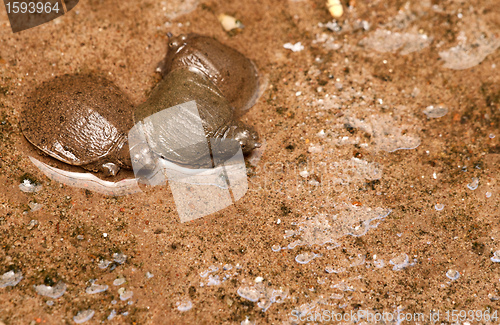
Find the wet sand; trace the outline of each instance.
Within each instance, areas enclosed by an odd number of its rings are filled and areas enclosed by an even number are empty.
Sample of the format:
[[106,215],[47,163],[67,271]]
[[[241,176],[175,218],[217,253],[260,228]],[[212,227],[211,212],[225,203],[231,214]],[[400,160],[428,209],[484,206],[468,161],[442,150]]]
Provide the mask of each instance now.
[[[403,1],[351,1],[351,10],[343,0],[344,14],[334,25],[323,1],[301,1],[202,1],[190,12],[173,18],[173,11],[188,11],[191,6],[158,2],[82,2],[65,16],[27,31],[12,34],[5,11],[0,9],[0,275],[12,270],[22,273],[23,279],[14,286],[0,287],[0,324],[73,324],[77,312],[90,309],[96,313],[88,323],[145,324],[298,324],[312,312],[350,313],[354,311],[425,313],[421,324],[429,323],[429,311],[440,310],[440,321],[451,323],[446,317],[446,310],[499,310],[500,265],[491,259],[500,247],[499,203],[500,123],[500,52],[492,50],[500,36],[500,20],[496,1],[444,2],[412,2],[408,8]],[[209,35],[247,55],[255,62],[267,86],[257,104],[241,119],[255,127],[267,145],[259,162],[247,165],[249,190],[243,198],[224,210],[187,223],[180,222],[169,186],[141,187],[142,193],[113,197],[62,185],[45,177],[30,161],[29,156],[65,170],[85,172],[40,155],[22,136],[18,120],[27,94],[44,80],[67,73],[97,71],[106,75],[137,104],[144,101],[160,77],[155,71],[167,48],[167,31],[176,34],[193,32]],[[239,33],[225,33],[216,17],[222,13],[236,16],[246,27]],[[57,300],[37,294],[34,285],[54,285],[61,280],[68,288]],[[43,186],[35,193],[23,193],[18,186],[27,176]],[[448,108],[444,116],[430,119],[423,111],[430,106]],[[92,281],[110,286],[104,293],[85,293]],[[300,43],[305,48],[297,52],[284,48],[284,43]],[[114,252],[127,255],[125,263],[114,262]],[[133,176],[130,172],[122,171],[115,180]],[[125,284],[113,285],[114,279],[125,277]],[[118,314],[111,322],[106,319],[113,309]],[[33,203],[42,204],[41,209],[32,212]],[[112,262],[102,270],[99,261]],[[472,177],[480,179],[476,188]]]

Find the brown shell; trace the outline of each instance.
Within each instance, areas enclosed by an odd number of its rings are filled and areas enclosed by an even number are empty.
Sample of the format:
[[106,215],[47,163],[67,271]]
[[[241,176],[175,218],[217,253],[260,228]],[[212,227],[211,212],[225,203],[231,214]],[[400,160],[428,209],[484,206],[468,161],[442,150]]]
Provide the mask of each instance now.
[[29,95],[25,108],[21,114],[21,130],[28,141],[47,154],[68,164],[82,166],[91,170],[100,170],[98,166],[108,162],[130,168],[130,158],[128,154],[127,133],[133,125],[133,105],[114,83],[101,76],[86,74],[66,74],[45,82]]
[[196,68],[206,76],[218,87],[234,109],[236,117],[242,114],[254,105],[258,97],[259,87],[259,79],[257,70],[253,62],[242,54],[234,49],[229,47],[210,37],[194,34],[180,35],[169,40],[168,52],[163,62],[162,73],[163,76],[178,68]]

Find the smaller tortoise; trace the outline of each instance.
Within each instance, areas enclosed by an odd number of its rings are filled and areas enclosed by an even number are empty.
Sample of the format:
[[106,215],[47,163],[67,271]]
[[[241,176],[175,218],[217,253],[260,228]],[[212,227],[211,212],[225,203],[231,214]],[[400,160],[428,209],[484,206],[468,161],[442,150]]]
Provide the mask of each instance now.
[[26,139],[43,152],[59,160],[72,165],[80,166],[90,171],[102,172],[107,176],[115,176],[121,167],[131,169],[131,163],[127,138],[128,132],[133,125],[133,107],[130,101],[114,83],[101,76],[88,74],[67,74],[45,82],[29,95],[25,108],[21,114],[21,128]]

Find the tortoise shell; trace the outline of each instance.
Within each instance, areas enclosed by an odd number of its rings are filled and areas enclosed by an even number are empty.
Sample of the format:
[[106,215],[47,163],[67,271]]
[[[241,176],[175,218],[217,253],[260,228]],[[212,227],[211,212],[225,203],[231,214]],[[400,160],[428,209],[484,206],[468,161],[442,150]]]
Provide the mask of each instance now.
[[187,35],[180,35],[169,39],[167,54],[162,63],[161,70],[163,77],[175,69],[184,67],[191,68],[195,68],[201,72],[214,84],[218,87],[235,111],[236,116],[241,115],[254,105],[258,97],[259,91],[259,78],[257,70],[253,62],[238,51],[223,44],[213,38],[192,33]]
[[21,128],[26,139],[43,152],[59,160],[72,165],[76,165],[92,171],[102,171],[113,176],[119,170],[118,166],[131,168],[130,156],[128,151],[127,134],[133,124],[133,107],[130,101],[113,82],[101,76],[88,74],[66,74],[47,81],[37,88],[29,95],[24,109],[21,114]]

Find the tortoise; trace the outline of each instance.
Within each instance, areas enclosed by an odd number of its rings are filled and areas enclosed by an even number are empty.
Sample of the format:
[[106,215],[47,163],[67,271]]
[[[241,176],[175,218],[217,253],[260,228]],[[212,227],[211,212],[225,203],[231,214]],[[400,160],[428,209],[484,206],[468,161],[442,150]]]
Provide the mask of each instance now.
[[127,139],[128,132],[133,125],[133,106],[131,102],[113,82],[99,75],[85,73],[83,74],[67,74],[57,77],[45,82],[29,94],[25,107],[21,114],[20,122],[22,132],[28,141],[44,153],[68,164],[79,166],[94,172],[102,172],[107,176],[114,176],[121,168],[132,169]]
[[235,111],[234,113],[236,117],[242,115],[255,104],[259,94],[259,79],[258,72],[255,65],[252,61],[236,50],[221,43],[215,39],[210,37],[192,33],[188,34],[184,34],[174,37],[169,33],[169,40],[167,53],[159,68],[164,77],[174,70],[182,67],[194,68],[205,75],[214,85],[218,87]]
[[213,84],[205,75],[195,68],[182,67],[172,71],[161,80],[153,90],[147,101],[135,108],[134,115],[135,122],[141,124],[149,146],[152,152],[133,157],[135,161],[152,161],[148,155],[153,154],[158,155],[167,160],[189,168],[210,168],[218,164],[210,158],[211,153],[217,161],[231,158],[241,147],[244,154],[248,154],[254,149],[260,146],[257,133],[250,127],[235,119],[233,109],[229,102],[218,87]]
[[[253,63],[239,52],[205,36],[191,34],[171,38],[168,52],[164,62],[164,75],[145,102],[134,109],[130,101],[113,82],[99,75],[85,74],[64,75],[45,82],[28,96],[27,104],[21,115],[21,126],[24,136],[34,145],[45,153],[68,164],[80,166],[94,172],[101,171],[107,176],[116,175],[120,168],[132,169],[131,155],[144,166],[155,168],[154,158],[158,155],[168,160],[191,168],[212,167],[214,162],[209,156],[215,149],[219,159],[230,158],[240,146],[246,155],[259,146],[257,132],[235,119],[254,104],[258,91],[258,75]],[[134,148],[133,152],[129,151],[128,134],[138,122],[144,123],[146,134],[150,141]],[[193,128],[191,116],[180,110],[174,111],[168,109],[189,102],[196,103],[196,112],[199,116],[202,127]],[[184,141],[200,134],[205,138],[193,145],[183,146]],[[166,129],[166,125],[185,125],[182,132],[173,132]],[[235,140],[230,144],[221,142],[227,139]],[[207,152],[207,139],[210,145]]]

